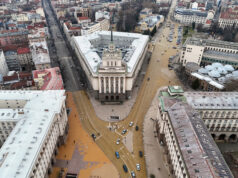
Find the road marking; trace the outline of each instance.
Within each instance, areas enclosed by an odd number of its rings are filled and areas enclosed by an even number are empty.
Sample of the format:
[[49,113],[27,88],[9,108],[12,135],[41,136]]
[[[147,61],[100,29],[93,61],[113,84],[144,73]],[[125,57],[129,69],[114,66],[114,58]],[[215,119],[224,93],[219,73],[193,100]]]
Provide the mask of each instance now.
[[94,140],[96,141],[102,137],[104,135],[101,135]]

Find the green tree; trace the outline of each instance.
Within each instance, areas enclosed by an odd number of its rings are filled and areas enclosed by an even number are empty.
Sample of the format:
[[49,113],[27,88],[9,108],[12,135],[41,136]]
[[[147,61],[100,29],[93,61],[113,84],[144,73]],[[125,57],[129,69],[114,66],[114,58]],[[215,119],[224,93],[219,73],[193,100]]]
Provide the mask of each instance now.
[[150,31],[148,30],[146,30],[142,33],[145,35],[150,35]]
[[196,26],[195,22],[192,22],[192,28],[194,31],[195,28],[195,24]]
[[203,30],[203,25],[202,24],[198,24],[197,26],[197,30],[198,32],[202,32]]
[[195,90],[199,88],[200,86],[200,81],[197,79],[195,79],[192,83],[192,88]]
[[151,32],[151,36],[155,36],[154,35],[157,31],[156,26],[154,26],[153,30]]

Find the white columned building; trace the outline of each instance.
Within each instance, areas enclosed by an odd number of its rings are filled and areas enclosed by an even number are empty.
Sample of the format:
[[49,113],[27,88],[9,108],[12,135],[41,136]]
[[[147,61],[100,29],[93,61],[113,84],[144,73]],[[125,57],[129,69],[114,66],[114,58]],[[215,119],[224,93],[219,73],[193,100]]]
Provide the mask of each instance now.
[[72,41],[73,46],[81,65],[87,77],[90,87],[94,92],[94,97],[104,103],[111,102],[117,102],[121,103],[125,100],[130,98],[132,90],[140,69],[144,60],[146,56],[147,52],[149,37],[145,35],[134,33],[117,32],[113,32],[113,39],[110,31],[99,31],[92,34],[84,36],[75,36],[72,38],[73,42]]

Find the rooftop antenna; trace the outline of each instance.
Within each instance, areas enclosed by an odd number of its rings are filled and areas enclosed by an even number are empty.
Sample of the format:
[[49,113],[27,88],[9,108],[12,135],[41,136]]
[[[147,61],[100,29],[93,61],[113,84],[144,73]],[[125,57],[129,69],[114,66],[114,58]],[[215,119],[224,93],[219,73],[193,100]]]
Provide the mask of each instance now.
[[114,17],[114,11],[111,18],[110,28],[111,32],[111,42],[113,42],[113,38],[112,25]]

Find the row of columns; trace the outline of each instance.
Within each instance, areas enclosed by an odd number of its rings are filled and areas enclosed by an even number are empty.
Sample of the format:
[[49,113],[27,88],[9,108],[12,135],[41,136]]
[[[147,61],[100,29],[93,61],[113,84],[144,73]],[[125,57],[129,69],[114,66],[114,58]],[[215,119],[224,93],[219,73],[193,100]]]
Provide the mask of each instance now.
[[[99,77],[99,93],[116,93],[117,90],[118,92],[119,93],[125,93],[125,77]],[[121,90],[121,79],[123,83],[122,84],[123,85],[122,88],[122,92]],[[118,81],[118,88],[116,88],[116,81]],[[108,79],[108,86],[107,88],[106,82]],[[113,89],[112,86],[112,81],[113,83]],[[102,88],[103,85],[103,90]],[[102,82],[103,80],[103,84]]]

